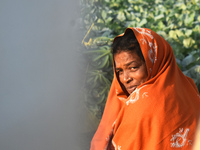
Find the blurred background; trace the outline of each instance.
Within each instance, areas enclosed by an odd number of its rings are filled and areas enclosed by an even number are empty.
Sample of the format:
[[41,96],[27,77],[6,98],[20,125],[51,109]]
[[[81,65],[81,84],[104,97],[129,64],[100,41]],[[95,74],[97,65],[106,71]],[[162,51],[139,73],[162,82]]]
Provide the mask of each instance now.
[[81,141],[80,135],[84,125],[83,121],[85,117],[82,107],[82,98],[80,98],[79,91],[80,73],[78,69],[80,55],[79,55],[77,46],[80,42],[82,37],[78,32],[79,24],[77,20],[80,18],[80,5],[79,1],[69,0],[0,0],[0,92],[0,150],[73,150],[88,149],[83,146],[85,143]]

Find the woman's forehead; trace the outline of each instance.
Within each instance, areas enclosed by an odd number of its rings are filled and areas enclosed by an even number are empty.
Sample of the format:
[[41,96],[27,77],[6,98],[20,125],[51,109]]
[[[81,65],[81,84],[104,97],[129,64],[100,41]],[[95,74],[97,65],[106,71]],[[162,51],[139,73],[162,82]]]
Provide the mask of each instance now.
[[116,53],[114,56],[114,60],[116,64],[118,64],[129,65],[134,62],[140,62],[141,60],[141,59],[136,52],[132,51],[121,51],[120,53]]

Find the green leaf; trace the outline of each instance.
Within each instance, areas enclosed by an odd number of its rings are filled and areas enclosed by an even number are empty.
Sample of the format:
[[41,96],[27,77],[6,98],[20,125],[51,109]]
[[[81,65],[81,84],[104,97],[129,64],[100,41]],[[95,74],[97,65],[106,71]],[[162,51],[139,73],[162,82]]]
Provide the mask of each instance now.
[[200,22],[200,16],[198,16],[197,20]]
[[119,12],[117,16],[117,19],[121,21],[124,21],[126,18],[124,12],[120,11]]
[[185,25],[186,25],[190,26],[194,20],[195,14],[194,12],[190,14],[187,13],[184,21]]
[[187,38],[183,40],[183,43],[184,47],[188,48],[192,46],[195,42],[192,38]]
[[162,21],[159,21],[158,24],[158,29],[161,30],[165,27],[165,26]]
[[182,4],[179,8],[183,10],[187,10],[185,9],[187,8],[185,4]]
[[155,21],[160,20],[158,19],[164,18],[164,14],[160,14],[160,15],[154,17]]
[[195,58],[191,55],[189,55],[183,59],[182,63],[183,67],[185,67],[189,65],[190,64],[195,61]]
[[192,33],[193,31],[190,29],[189,29],[185,31],[185,35],[189,37]]
[[169,33],[169,37],[174,38],[172,39],[177,39],[177,36],[175,31],[174,30],[170,30]]
[[107,14],[105,10],[102,10],[101,14],[103,19],[105,20],[107,16]]
[[138,27],[142,27],[143,25],[147,23],[147,21],[145,17],[143,20],[142,18],[142,20],[138,25]]

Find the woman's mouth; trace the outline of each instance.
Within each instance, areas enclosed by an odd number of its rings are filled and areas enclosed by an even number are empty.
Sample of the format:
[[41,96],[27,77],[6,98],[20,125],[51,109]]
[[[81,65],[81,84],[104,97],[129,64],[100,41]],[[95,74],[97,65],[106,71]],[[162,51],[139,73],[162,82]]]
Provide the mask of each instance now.
[[134,91],[136,91],[134,90],[138,87],[136,86],[131,86],[126,88],[129,94],[130,94]]

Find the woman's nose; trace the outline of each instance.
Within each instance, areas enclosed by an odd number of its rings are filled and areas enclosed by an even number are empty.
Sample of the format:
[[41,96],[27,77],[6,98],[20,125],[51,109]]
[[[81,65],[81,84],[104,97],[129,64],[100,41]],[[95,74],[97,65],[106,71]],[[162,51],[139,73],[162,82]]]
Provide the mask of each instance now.
[[129,72],[124,72],[124,82],[128,82],[132,80],[132,78],[130,76]]

